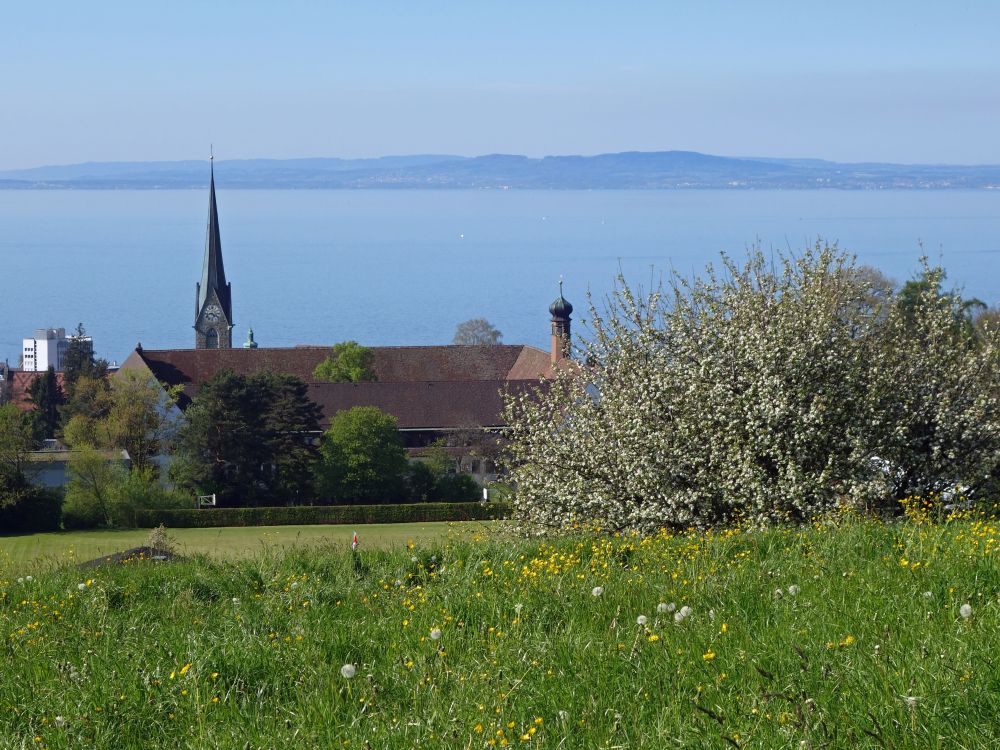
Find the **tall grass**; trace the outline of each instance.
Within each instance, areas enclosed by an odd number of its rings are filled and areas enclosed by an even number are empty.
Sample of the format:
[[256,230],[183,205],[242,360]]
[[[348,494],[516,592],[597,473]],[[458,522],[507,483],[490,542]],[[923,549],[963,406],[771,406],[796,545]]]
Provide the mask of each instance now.
[[71,568],[0,582],[0,629],[5,655],[0,680],[0,748],[472,748],[518,746],[558,748],[781,747],[983,748],[1000,746],[1000,573],[1000,528],[987,521],[884,524],[859,519],[812,527],[637,538],[582,536],[547,542],[481,538],[395,552],[312,549],[231,562],[138,563],[86,572]]

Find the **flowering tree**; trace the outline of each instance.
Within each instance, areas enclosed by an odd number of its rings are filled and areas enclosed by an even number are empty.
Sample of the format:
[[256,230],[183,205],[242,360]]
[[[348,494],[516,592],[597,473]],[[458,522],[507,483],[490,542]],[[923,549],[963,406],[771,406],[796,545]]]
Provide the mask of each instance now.
[[[872,275],[834,247],[817,246],[797,258],[779,256],[773,261],[756,248],[742,267],[724,256],[721,272],[709,267],[702,278],[688,280],[675,275],[648,293],[632,289],[621,279],[602,312],[591,302],[589,333],[578,345],[580,366],[563,368],[533,394],[507,397],[506,415],[513,430],[505,461],[516,487],[515,514],[542,527],[562,528],[582,520],[618,530],[713,524],[741,519],[759,522],[806,518],[846,501],[873,504],[905,489],[980,478],[992,471],[1000,445],[995,337],[985,336],[979,345],[959,345],[952,309],[927,293],[904,316],[892,295],[872,288]],[[975,434],[975,445],[959,457],[960,436]],[[904,426],[911,423],[925,440],[918,445]],[[894,383],[914,388],[912,395],[894,394]]]

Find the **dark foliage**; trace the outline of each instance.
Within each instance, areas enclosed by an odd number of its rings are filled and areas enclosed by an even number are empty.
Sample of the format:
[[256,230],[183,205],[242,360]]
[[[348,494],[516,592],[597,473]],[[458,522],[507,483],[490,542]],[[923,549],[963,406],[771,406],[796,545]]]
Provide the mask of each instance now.
[[139,526],[152,528],[162,523],[169,528],[198,528],[203,527],[332,524],[398,523],[476,520],[486,520],[507,517],[510,507],[502,503],[469,503],[367,504],[336,506],[242,507],[207,509],[157,510],[139,511],[137,520]]
[[186,413],[187,423],[179,433],[174,479],[184,486],[204,494],[217,493],[220,505],[260,505],[264,503],[301,501],[311,496],[312,471],[317,452],[313,440],[319,432],[320,408],[308,399],[306,383],[292,376],[261,372],[245,375],[222,371],[203,384]]

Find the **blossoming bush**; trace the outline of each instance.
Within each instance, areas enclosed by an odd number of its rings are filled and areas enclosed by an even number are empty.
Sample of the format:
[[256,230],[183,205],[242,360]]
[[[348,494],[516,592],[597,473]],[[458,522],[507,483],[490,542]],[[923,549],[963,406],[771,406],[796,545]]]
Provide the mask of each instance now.
[[[508,396],[505,411],[512,429],[506,461],[516,488],[515,515],[538,529],[562,529],[584,522],[612,529],[651,530],[663,525],[683,526],[809,518],[845,502],[879,507],[906,495],[939,490],[956,483],[981,492],[1000,455],[1000,418],[996,336],[989,331],[973,340],[956,323],[956,302],[935,283],[921,285],[905,307],[848,254],[820,244],[797,257],[777,255],[773,260],[756,248],[742,266],[723,255],[722,268],[691,280],[675,275],[649,293],[630,288],[622,278],[602,311],[591,301],[587,335],[578,343],[578,366],[566,366],[534,393]],[[940,273],[925,266],[925,277]]]

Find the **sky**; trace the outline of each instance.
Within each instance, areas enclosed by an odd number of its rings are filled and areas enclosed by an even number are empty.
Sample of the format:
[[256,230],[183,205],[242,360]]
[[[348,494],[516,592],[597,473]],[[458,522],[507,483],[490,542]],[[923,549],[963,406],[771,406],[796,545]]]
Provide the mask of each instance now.
[[419,153],[541,155],[682,149],[734,156],[809,157],[835,160],[922,163],[1000,163],[1000,55],[994,50],[1000,30],[1000,3],[995,0],[944,1],[683,0],[593,2],[462,0],[458,2],[178,0],[166,3],[48,0],[5,4],[0,45],[0,170],[90,161],[200,159],[213,143],[218,158],[332,156],[350,158]]

